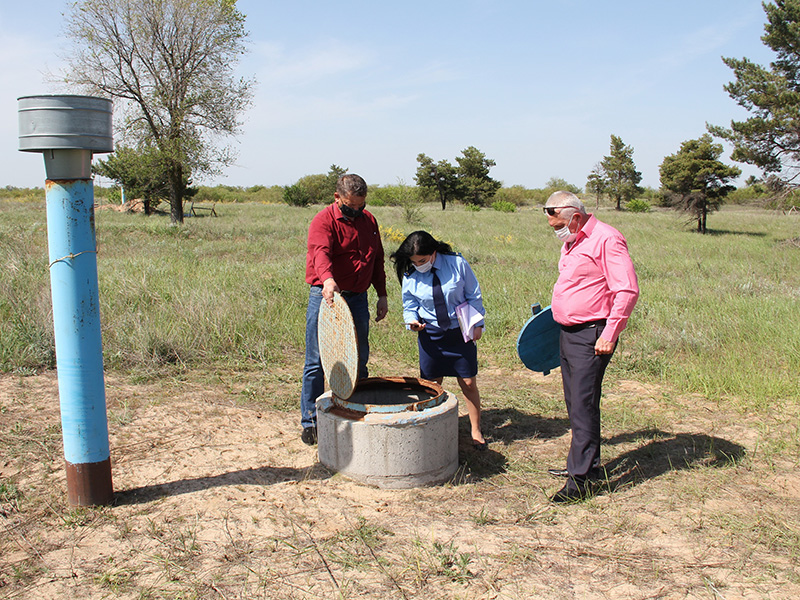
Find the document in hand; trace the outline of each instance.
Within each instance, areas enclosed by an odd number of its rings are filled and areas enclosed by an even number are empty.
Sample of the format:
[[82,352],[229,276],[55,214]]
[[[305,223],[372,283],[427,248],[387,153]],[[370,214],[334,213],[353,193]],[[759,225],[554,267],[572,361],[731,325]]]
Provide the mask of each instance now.
[[474,339],[474,327],[485,317],[466,301],[456,307],[455,310],[458,322],[463,336],[464,343]]

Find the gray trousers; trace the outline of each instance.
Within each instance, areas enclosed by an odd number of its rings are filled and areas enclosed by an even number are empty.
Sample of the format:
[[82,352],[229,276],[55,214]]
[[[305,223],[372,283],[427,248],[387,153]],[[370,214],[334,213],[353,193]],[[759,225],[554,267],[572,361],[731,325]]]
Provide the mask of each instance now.
[[595,355],[594,346],[605,326],[604,322],[576,326],[562,327],[560,343],[561,370],[565,401],[572,432],[571,444],[567,460],[567,469],[570,475],[567,486],[577,487],[584,483],[591,470],[600,466],[601,419],[600,414],[600,401],[604,374],[613,354]]

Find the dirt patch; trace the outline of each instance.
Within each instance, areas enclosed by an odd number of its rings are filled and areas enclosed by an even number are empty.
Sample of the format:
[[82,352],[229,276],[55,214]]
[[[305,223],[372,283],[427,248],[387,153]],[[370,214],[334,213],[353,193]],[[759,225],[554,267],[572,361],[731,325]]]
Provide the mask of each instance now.
[[603,459],[608,475],[594,500],[571,506],[553,506],[547,498],[561,483],[545,474],[548,467],[562,465],[570,439],[557,377],[487,371],[481,374],[489,452],[473,451],[465,414],[460,419],[460,470],[450,485],[408,490],[382,490],[355,484],[317,464],[316,451],[300,442],[297,414],[269,407],[293,405],[298,383],[290,380],[270,387],[269,398],[254,398],[248,377],[193,377],[135,386],[118,377],[106,377],[115,497],[114,507],[75,510],[67,507],[56,374],[0,377],[0,518],[4,532],[0,544],[0,597],[15,598],[521,598],[800,598],[800,481],[796,445],[770,446],[764,432],[788,441],[798,426],[797,416],[771,422],[705,401],[626,381],[606,386]]

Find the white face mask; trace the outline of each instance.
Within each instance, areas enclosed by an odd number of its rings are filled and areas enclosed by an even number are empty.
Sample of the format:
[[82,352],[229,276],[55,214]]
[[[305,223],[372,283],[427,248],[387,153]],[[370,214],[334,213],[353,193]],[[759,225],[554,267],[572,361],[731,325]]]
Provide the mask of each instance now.
[[415,270],[421,273],[425,273],[429,272],[433,265],[433,260],[429,260],[429,261],[421,265],[414,265]]
[[554,232],[558,239],[565,243],[570,243],[574,241],[577,237],[577,233],[572,233],[569,229],[569,224],[571,223],[572,217],[571,217],[567,224],[566,224],[561,228],[554,230]]

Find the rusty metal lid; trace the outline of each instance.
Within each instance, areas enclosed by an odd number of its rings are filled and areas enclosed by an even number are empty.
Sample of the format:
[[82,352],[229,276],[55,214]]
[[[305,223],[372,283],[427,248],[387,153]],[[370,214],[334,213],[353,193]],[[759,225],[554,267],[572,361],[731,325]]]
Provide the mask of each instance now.
[[411,377],[375,377],[360,380],[354,393],[348,398],[344,399],[333,394],[331,400],[334,405],[355,413],[397,413],[407,411],[417,412],[438,406],[446,401],[446,395],[440,384],[432,381]]
[[323,299],[321,303],[318,319],[318,340],[320,357],[324,372],[333,395],[342,399],[347,399],[352,395],[358,376],[358,347],[355,327],[348,304],[339,293],[335,291],[333,304],[329,306],[327,301]]

